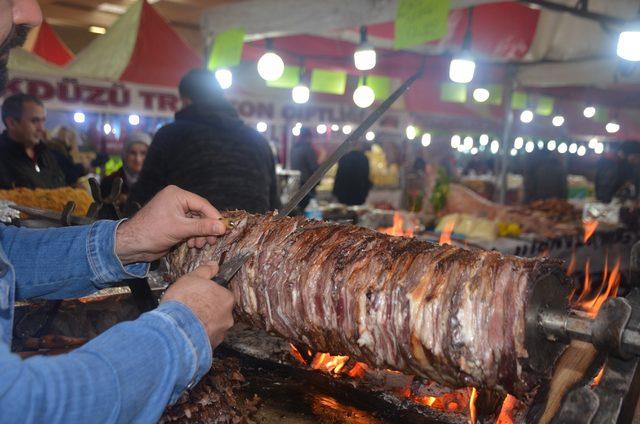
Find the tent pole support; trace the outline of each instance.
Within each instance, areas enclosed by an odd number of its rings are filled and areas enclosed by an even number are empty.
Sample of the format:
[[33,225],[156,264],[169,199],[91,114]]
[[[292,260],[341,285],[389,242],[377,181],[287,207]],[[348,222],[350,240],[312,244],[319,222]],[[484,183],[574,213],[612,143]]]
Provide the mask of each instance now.
[[515,86],[515,76],[516,70],[514,66],[509,66],[505,80],[506,82],[503,92],[504,118],[502,138],[502,146],[500,159],[499,176],[499,204],[506,204],[507,183],[508,165],[510,152],[511,142],[510,142],[513,124],[512,96]]

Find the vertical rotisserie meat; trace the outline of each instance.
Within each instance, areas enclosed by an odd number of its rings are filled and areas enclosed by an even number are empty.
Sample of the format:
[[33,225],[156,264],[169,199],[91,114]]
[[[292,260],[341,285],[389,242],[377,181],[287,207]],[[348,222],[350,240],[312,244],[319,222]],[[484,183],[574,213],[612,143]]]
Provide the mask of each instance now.
[[525,315],[528,292],[540,276],[557,270],[555,265],[547,261],[507,257],[491,251],[473,251],[406,238],[388,236],[356,226],[332,224],[300,218],[281,218],[233,212],[225,214],[233,226],[216,245],[194,250],[182,245],[168,255],[169,277],[174,280],[206,261],[230,258],[239,252],[254,251],[254,255],[232,280],[231,286],[237,301],[236,311],[239,318],[317,351],[346,355],[379,368],[388,368],[421,376],[452,387],[484,387],[503,390],[521,398],[531,395],[541,378],[525,366],[528,355],[524,345]]

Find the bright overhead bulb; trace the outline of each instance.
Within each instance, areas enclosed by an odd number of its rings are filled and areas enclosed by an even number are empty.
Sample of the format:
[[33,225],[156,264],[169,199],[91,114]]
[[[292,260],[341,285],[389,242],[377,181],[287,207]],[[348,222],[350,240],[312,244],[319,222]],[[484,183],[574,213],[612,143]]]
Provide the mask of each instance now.
[[588,147],[592,149],[596,149],[595,148],[599,143],[597,138],[595,137],[594,137],[590,139],[588,143]]
[[566,143],[563,142],[558,145],[557,151],[562,154],[566,153],[568,149]]
[[616,122],[610,122],[606,124],[605,128],[608,133],[617,133],[620,129],[620,125]]
[[574,154],[577,152],[578,147],[576,143],[571,143],[568,149],[569,153]]
[[479,142],[481,146],[485,146],[489,144],[489,136],[486,134],[482,134],[479,138]]
[[280,56],[273,52],[269,51],[264,54],[259,60],[257,65],[257,69],[259,74],[264,80],[269,81],[274,81],[279,79],[283,75],[284,71],[284,62]]
[[529,123],[532,122],[534,115],[532,111],[528,110],[523,110],[520,116],[520,118],[521,122],[525,123]]
[[98,26],[90,26],[89,28],[89,32],[101,35],[106,34],[106,28]]
[[86,118],[85,114],[81,112],[75,112],[73,116],[74,122],[80,124],[85,122]]
[[540,150],[544,149],[545,144],[544,141],[540,140],[539,140],[537,144],[538,149]]
[[464,138],[463,142],[463,146],[466,151],[470,151],[473,146],[473,138],[469,136],[468,136]]
[[231,87],[233,83],[233,73],[228,69],[222,68],[215,71],[215,77],[221,89],[225,90]]
[[553,126],[558,127],[562,126],[564,124],[565,120],[565,118],[564,117],[560,115],[557,115],[552,118],[552,122]]
[[375,133],[372,131],[368,131],[365,135],[365,139],[368,141],[372,141],[375,140]]
[[547,144],[547,149],[550,151],[554,151],[556,148],[556,141],[554,140],[549,140],[549,142]]
[[524,139],[521,137],[516,137],[514,141],[514,146],[512,146],[516,149],[521,149],[524,145]]
[[357,70],[364,71],[372,70],[376,65],[376,52],[373,47],[367,44],[363,44],[354,52],[354,63]]
[[470,83],[473,79],[476,65],[474,61],[468,58],[456,58],[451,60],[450,64],[449,73],[449,77],[453,82],[460,83]]
[[256,128],[258,132],[263,133],[267,131],[268,127],[267,123],[263,121],[261,121],[256,124]]
[[518,150],[514,149],[513,147],[510,151],[510,155],[512,156],[516,156],[518,152]]
[[640,31],[624,31],[619,34],[617,49],[617,55],[621,58],[630,61],[640,61]]
[[422,146],[427,147],[431,144],[431,134],[429,133],[424,133],[421,138],[421,142]]
[[477,147],[473,147],[470,151],[470,152],[472,155],[476,155],[478,152],[479,151]]
[[582,145],[578,147],[577,151],[577,155],[580,156],[584,156],[586,153],[586,147],[583,145]]
[[532,153],[535,147],[535,146],[533,141],[528,141],[525,145],[525,151],[528,153]]
[[362,85],[355,90],[353,94],[353,100],[356,105],[361,108],[366,108],[372,105],[375,99],[375,94],[372,88],[366,85]]
[[407,139],[412,140],[413,140],[416,138],[417,134],[417,129],[416,127],[412,125],[408,125],[406,128],[405,132]]
[[301,132],[301,126],[297,126],[297,125],[292,128],[292,134],[295,136],[300,136]]
[[319,124],[318,126],[317,124],[316,130],[318,134],[325,134],[327,131],[327,126],[324,124]]
[[340,127],[338,126],[340,125],[334,124],[332,125],[331,126],[331,130],[335,132],[338,131],[339,131]]
[[593,106],[587,106],[583,111],[583,113],[584,117],[589,118],[591,118],[595,116],[596,112],[596,108]]
[[490,91],[484,88],[476,88],[473,92],[473,99],[477,102],[481,103],[485,102],[489,99],[490,95]]
[[344,125],[342,128],[342,130],[343,134],[348,135],[352,132],[352,126],[350,125]]
[[129,124],[133,126],[136,126],[140,124],[140,116],[136,114],[131,114],[130,116],[129,114],[128,120]]
[[303,104],[308,102],[310,97],[310,91],[308,87],[304,85],[298,85],[292,89],[292,98],[295,103],[299,104]]
[[455,149],[459,147],[461,143],[461,137],[458,135],[456,134],[451,137],[451,147]]
[[497,154],[499,150],[500,145],[498,140],[494,140],[491,142],[490,149],[491,153],[493,154]]
[[594,152],[597,154],[602,154],[604,151],[604,144],[602,143],[598,143],[598,145],[594,148]]
[[300,127],[302,127],[302,123],[300,122],[296,122],[295,126],[298,127],[302,128]]

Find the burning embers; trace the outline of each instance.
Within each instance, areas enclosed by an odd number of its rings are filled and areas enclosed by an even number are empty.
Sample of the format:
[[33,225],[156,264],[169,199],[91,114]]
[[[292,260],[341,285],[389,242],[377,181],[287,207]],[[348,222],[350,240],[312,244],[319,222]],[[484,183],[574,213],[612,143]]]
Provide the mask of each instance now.
[[384,234],[393,236],[397,236],[414,237],[414,230],[417,226],[416,223],[407,216],[406,219],[401,212],[395,211],[393,218],[393,226],[385,228],[379,228],[378,231]]
[[[298,363],[311,369],[319,371],[333,378],[348,378],[358,383],[358,387],[365,388],[374,392],[383,392],[402,401],[409,401],[413,403],[445,414],[454,414],[471,423],[476,423],[480,414],[476,403],[486,403],[486,395],[484,401],[479,400],[480,392],[474,388],[470,388],[454,390],[442,387],[434,383],[416,378],[391,370],[384,370],[374,369],[363,363],[350,360],[349,356],[332,355],[328,353],[314,353],[309,350],[299,349],[290,343],[290,352]],[[514,422],[512,415],[514,410],[520,403],[514,398],[508,395],[501,405],[502,397],[493,395],[495,403],[493,417],[496,423],[510,424]],[[486,422],[487,414],[485,409],[484,416]]]

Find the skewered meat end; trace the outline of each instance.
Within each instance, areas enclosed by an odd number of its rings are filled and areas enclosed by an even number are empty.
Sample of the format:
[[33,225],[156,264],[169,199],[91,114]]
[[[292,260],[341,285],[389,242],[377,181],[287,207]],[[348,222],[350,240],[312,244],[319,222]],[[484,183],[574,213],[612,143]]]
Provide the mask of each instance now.
[[169,277],[172,281],[196,268],[202,262],[232,257],[241,252],[256,252],[232,280],[230,288],[236,296],[238,318],[316,351],[345,355],[379,368],[388,368],[427,378],[447,386],[489,388],[508,392],[522,399],[532,395],[543,377],[532,372],[526,365],[528,355],[524,345],[525,315],[528,292],[540,277],[550,272],[559,272],[556,264],[548,261],[504,256],[493,251],[470,251],[448,245],[443,246],[414,239],[387,236],[371,230],[349,225],[340,225],[297,218],[283,218],[233,212],[225,214],[232,227],[215,245],[191,250],[184,243],[167,256]]

